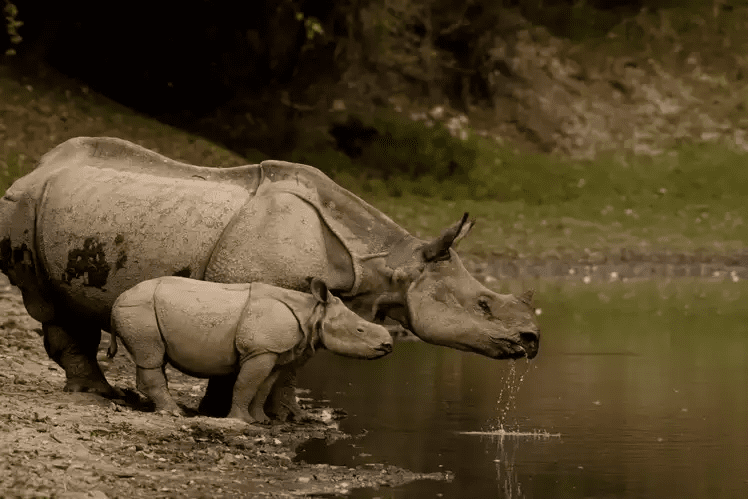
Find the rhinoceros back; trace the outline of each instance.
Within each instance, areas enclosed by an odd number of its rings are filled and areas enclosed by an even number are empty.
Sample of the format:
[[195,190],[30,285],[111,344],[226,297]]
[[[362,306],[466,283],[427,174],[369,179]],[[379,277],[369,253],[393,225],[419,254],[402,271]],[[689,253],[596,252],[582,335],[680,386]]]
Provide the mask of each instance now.
[[42,201],[37,210],[37,240],[39,256],[50,283],[64,304],[79,312],[97,318],[104,327],[113,302],[121,292],[144,280],[167,275],[202,278],[210,253],[230,219],[252,195],[248,190],[238,185],[194,178],[175,178],[133,171],[88,166],[83,163],[59,172],[48,182]]
[[228,374],[235,369],[237,362],[235,343],[237,326],[247,305],[251,284],[223,284],[171,277],[159,279],[154,294],[154,307],[158,323],[170,362],[182,371],[202,376]]

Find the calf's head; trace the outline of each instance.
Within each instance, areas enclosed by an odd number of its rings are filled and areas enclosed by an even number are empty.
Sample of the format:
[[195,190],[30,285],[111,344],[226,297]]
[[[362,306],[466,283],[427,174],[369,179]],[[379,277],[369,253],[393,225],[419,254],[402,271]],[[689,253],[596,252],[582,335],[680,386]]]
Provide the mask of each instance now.
[[330,293],[326,284],[321,280],[315,278],[310,281],[310,291],[317,302],[312,320],[312,326],[324,347],[336,354],[355,358],[372,359],[382,357],[392,351],[392,338],[389,332],[382,326],[365,320],[345,306],[341,300]]

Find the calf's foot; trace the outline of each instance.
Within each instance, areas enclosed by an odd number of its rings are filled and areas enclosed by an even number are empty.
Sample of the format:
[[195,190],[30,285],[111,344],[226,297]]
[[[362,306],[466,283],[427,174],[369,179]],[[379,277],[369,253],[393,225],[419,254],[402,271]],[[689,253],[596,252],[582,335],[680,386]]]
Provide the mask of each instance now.
[[227,416],[227,418],[237,419],[250,424],[254,423],[255,419],[249,414],[248,410],[235,407],[232,407]]
[[136,374],[136,383],[137,389],[155,403],[155,411],[158,412],[183,414],[181,410],[172,397],[168,389],[167,382],[164,371],[164,366],[153,368],[149,368],[137,367]]
[[290,419],[297,421],[307,421],[311,419],[308,413],[301,408],[296,397],[296,378],[295,371],[283,370],[279,375],[268,397],[264,407],[266,412],[281,421],[286,421]]

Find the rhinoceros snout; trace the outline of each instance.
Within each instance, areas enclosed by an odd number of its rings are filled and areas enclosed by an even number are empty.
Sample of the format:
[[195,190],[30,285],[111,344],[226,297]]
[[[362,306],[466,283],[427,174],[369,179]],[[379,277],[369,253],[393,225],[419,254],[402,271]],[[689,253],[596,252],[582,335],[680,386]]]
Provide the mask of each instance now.
[[537,355],[539,347],[539,331],[524,331],[520,333],[520,342],[523,348],[528,359],[532,359]]
[[391,353],[393,349],[393,346],[391,342],[384,342],[380,344],[380,346],[376,349],[386,354]]

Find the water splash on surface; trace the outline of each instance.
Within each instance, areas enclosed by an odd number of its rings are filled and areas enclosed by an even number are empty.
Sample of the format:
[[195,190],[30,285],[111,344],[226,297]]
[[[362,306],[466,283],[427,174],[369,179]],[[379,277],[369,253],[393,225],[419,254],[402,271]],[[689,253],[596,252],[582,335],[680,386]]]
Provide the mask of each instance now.
[[510,428],[508,421],[508,415],[516,408],[516,397],[525,376],[529,370],[530,360],[524,357],[524,368],[522,372],[518,372],[517,365],[522,360],[512,360],[509,365],[510,367],[503,380],[503,385],[499,393],[497,404],[498,418],[495,425],[490,429],[494,431],[510,432],[519,430],[517,421],[515,420]]
[[468,435],[488,436],[500,440],[513,437],[528,437],[534,439],[561,438],[561,433],[551,433],[546,430],[521,431],[517,430],[509,431],[500,428],[495,430],[483,431],[465,431],[459,432],[459,434]]
[[519,424],[515,418],[510,424],[509,419],[510,414],[516,407],[516,397],[525,376],[529,370],[530,363],[529,359],[525,358],[525,368],[518,368],[517,363],[522,361],[511,361],[509,369],[505,374],[497,402],[498,418],[486,431],[463,431],[458,433],[465,435],[477,435],[481,437],[487,437],[492,441],[496,441],[496,457],[494,461],[496,469],[498,493],[499,497],[514,499],[524,499],[526,496],[519,478],[519,474],[515,465],[517,450],[520,444],[520,439],[529,439],[536,440],[560,437],[560,433],[550,433],[546,430],[537,430],[523,431],[519,429]]

